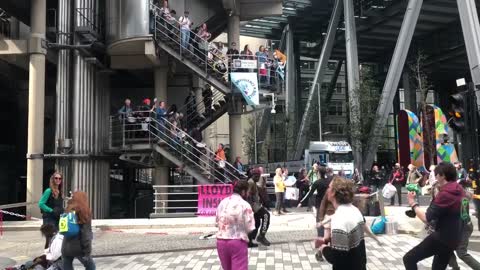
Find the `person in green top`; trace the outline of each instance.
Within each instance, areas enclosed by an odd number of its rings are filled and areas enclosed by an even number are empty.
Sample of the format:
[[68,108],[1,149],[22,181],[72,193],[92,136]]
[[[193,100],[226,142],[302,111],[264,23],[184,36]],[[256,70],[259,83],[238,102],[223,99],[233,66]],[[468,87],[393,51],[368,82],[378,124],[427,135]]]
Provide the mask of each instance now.
[[49,188],[45,190],[38,204],[41,211],[43,220],[43,224],[52,224],[58,229],[59,220],[60,216],[63,212],[63,204],[62,187],[63,175],[58,172],[54,172],[50,178],[49,184]]

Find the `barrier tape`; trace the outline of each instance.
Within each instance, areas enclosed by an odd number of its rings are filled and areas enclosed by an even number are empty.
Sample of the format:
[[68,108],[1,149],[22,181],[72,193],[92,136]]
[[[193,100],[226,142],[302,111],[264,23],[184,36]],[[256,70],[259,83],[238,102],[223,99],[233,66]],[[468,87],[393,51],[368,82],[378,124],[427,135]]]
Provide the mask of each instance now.
[[3,214],[8,215],[9,215],[21,218],[28,220],[41,220],[41,219],[29,216],[19,214],[11,212],[4,210],[0,210],[0,215],[1,213],[3,218]]

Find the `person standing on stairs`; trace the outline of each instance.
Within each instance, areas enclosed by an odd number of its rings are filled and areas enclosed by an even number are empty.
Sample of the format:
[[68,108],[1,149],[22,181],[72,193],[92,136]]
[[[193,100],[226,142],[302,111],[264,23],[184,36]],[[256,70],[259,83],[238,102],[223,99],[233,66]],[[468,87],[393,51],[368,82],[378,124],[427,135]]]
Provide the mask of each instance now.
[[189,11],[185,11],[183,17],[182,15],[179,19],[180,30],[181,34],[181,44],[183,48],[188,50],[189,48],[188,49],[190,38],[190,30],[193,23],[192,22],[189,18]]
[[215,171],[216,177],[219,182],[223,182],[225,181],[224,176],[224,169],[226,165],[226,157],[224,149],[224,145],[221,143],[220,143],[216,152],[215,153],[215,159],[217,163],[215,167]]
[[202,60],[207,61],[208,55],[209,42],[207,41],[210,39],[211,35],[207,30],[207,26],[204,22],[200,27],[197,33],[196,39],[195,41],[196,53]]
[[187,130],[190,130],[197,125],[198,120],[199,120],[197,116],[197,107],[194,89],[192,88],[189,93],[185,100],[186,112],[186,116]]
[[230,72],[234,71],[233,64],[233,60],[238,59],[239,57],[239,52],[236,46],[238,45],[234,42],[232,42],[230,47],[227,51],[227,56],[229,60],[228,63],[228,68],[229,72]]
[[210,85],[206,84],[202,93],[205,110],[205,117],[210,117],[213,113],[212,105],[213,101],[213,94]]

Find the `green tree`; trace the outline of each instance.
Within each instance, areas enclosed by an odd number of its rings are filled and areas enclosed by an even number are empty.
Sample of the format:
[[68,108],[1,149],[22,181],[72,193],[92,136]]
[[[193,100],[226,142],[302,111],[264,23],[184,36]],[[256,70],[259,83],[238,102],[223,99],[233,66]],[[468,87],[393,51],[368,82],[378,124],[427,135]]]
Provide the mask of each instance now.
[[255,162],[255,146],[256,142],[255,133],[255,114],[251,115],[247,115],[247,126],[243,133],[242,144],[243,151],[246,156],[248,157],[248,163],[250,164],[254,164]]
[[[429,80],[424,63],[427,58],[423,51],[419,50],[415,56],[409,64],[410,74],[410,78],[414,88],[420,93],[419,107],[418,111],[420,116],[421,121],[424,123],[430,123],[435,120],[432,118],[433,114],[428,112],[427,99],[429,91],[432,89],[432,85]],[[424,124],[423,127],[424,152],[429,159],[427,164],[434,164],[434,160],[436,155],[435,134],[435,130],[431,129],[429,124]]]
[[360,108],[361,132],[359,133],[361,138],[362,149],[367,149],[367,145],[371,128],[373,127],[373,122],[375,118],[377,107],[379,102],[380,94],[381,87],[378,79],[376,79],[373,67],[369,65],[362,64],[360,71],[360,88],[359,90]]

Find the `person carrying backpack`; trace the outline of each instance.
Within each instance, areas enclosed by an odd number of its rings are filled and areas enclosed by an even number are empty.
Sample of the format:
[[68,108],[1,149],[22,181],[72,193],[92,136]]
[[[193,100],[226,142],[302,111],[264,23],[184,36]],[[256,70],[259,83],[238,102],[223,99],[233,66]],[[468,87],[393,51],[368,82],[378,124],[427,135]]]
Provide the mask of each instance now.
[[74,213],[79,227],[79,231],[76,235],[68,237],[65,235],[62,248],[62,257],[64,264],[64,270],[73,270],[73,261],[75,257],[83,264],[86,270],[95,270],[96,267],[91,255],[92,249],[92,240],[93,236],[91,224],[92,218],[92,214],[88,202],[87,194],[81,191],[73,192],[72,198],[68,203],[66,211],[68,213]]
[[60,214],[63,213],[63,204],[62,187],[62,183],[63,177],[61,173],[55,171],[50,178],[49,184],[49,188],[45,190],[38,204],[41,211],[43,220],[43,224],[49,224],[53,225],[57,230],[58,228]]

